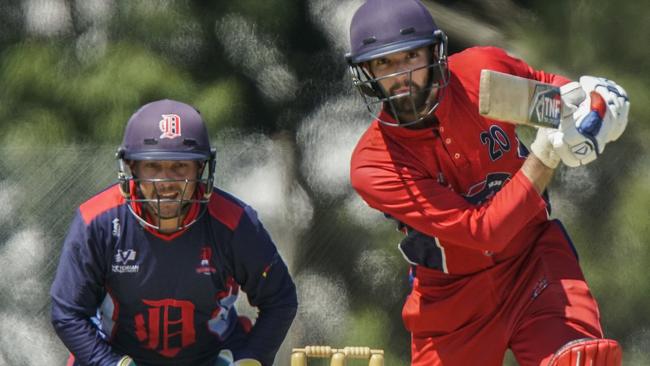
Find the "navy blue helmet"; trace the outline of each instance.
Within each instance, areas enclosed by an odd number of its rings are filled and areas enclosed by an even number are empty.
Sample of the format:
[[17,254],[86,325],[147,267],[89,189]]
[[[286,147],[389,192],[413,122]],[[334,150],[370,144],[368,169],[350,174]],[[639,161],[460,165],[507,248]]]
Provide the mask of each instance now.
[[[376,119],[377,106],[382,107],[395,118],[397,122],[379,121],[391,125],[406,126],[418,123],[432,114],[438,106],[449,79],[447,64],[447,37],[437,26],[428,10],[419,0],[367,0],[354,14],[350,28],[350,40],[351,50],[346,56],[354,84],[361,94],[371,115]],[[430,52],[428,65],[415,69],[410,69],[378,78],[373,74],[368,66],[368,62],[391,54],[418,49],[429,46]],[[427,84],[419,93],[424,93],[424,97],[418,97],[412,91],[398,95],[392,95],[381,87],[380,80],[403,75],[412,76],[413,72],[420,69],[427,69],[429,74]],[[410,102],[401,104],[411,106],[409,115],[416,116],[410,120],[400,120],[400,109],[395,106],[395,101],[408,97]]]
[[[154,183],[173,181],[169,179],[147,179],[135,176],[132,171],[129,176],[125,167],[136,161],[152,160],[159,161],[189,160],[198,162],[202,165],[198,175],[195,179],[183,180],[186,189],[189,183],[204,183],[204,187],[190,199],[179,198],[174,200],[178,205],[178,230],[195,223],[205,211],[206,205],[213,190],[216,150],[211,148],[207,129],[199,112],[193,107],[184,103],[168,99],[151,102],[143,106],[132,115],[126,126],[122,144],[118,149],[116,156],[118,160],[118,178],[122,193],[128,202],[136,202],[160,206],[160,202],[169,202],[169,199],[162,198],[156,193],[156,197],[148,199],[139,194],[139,183],[146,181]],[[181,209],[195,202],[202,203],[201,213],[191,223],[181,224]],[[131,211],[142,224],[160,230],[160,226],[146,220],[132,208]],[[203,176],[207,166],[207,173],[205,179]]]

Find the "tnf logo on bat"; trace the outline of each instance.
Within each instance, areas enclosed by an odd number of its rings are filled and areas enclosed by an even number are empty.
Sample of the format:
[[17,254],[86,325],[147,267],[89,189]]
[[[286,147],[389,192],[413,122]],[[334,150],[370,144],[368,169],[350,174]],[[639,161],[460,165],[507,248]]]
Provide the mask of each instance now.
[[176,137],[181,137],[181,119],[178,115],[174,114],[163,114],[162,119],[159,123],[159,127],[162,133],[160,136],[161,139],[166,138],[172,139]]
[[561,118],[561,97],[559,88],[551,85],[539,84],[535,86],[535,91],[531,101],[529,113],[529,119],[534,123],[543,124],[549,127],[557,128],[560,124]]

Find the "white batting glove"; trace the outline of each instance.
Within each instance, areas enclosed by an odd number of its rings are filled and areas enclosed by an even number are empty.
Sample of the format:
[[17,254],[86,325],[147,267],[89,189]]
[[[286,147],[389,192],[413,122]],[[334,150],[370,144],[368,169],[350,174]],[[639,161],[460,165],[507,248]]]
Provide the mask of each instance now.
[[560,156],[555,151],[552,143],[551,136],[552,134],[557,132],[558,130],[547,128],[539,128],[535,139],[530,146],[531,152],[546,166],[552,169],[556,168],[560,161]]
[[558,132],[549,134],[549,138],[554,147],[555,152],[559,155],[564,164],[570,167],[574,167],[587,164],[593,161],[604,151],[606,144],[617,139],[623,132],[627,124],[629,108],[629,101],[624,90],[615,83],[606,79],[587,76],[580,77],[580,83],[574,82],[565,85],[560,88],[565,112]]
[[[627,126],[630,103],[626,91],[620,86],[613,81],[603,78],[588,76],[581,76],[580,83],[589,98],[593,92],[598,93],[603,99],[606,104],[606,111],[604,119],[607,119],[607,123],[603,120],[602,132],[596,132],[596,137],[602,140],[606,143],[617,140],[622,134]],[[585,114],[589,114],[589,108],[585,106]],[[578,114],[582,111],[579,107]],[[593,100],[591,104],[593,106]]]

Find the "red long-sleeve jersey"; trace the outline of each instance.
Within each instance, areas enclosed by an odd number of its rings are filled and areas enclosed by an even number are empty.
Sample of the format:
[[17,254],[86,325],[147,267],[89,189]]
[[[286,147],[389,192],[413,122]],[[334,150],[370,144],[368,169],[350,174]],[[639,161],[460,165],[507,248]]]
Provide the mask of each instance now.
[[[401,247],[409,262],[434,268],[452,274],[467,274],[481,270],[526,251],[540,234],[548,218],[546,201],[536,191],[527,177],[519,171],[529,151],[517,139],[514,125],[484,118],[478,112],[478,99],[480,70],[490,69],[558,85],[570,82],[566,78],[536,70],[500,49],[492,47],[474,47],[449,57],[450,79],[435,115],[439,123],[435,127],[417,130],[380,124],[376,119],[362,136],[353,153],[351,161],[351,182],[353,187],[369,205],[406,225],[415,232],[424,234],[432,240],[415,240]],[[390,120],[390,114],[382,112],[381,119]]]

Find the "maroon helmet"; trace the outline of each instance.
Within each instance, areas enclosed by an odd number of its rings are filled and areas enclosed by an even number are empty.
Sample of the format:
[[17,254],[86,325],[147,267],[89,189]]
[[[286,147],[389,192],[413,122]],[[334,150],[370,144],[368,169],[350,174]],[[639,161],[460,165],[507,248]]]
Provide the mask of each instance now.
[[[176,101],[166,99],[152,102],[143,106],[134,113],[129,120],[126,127],[122,144],[118,149],[116,156],[118,160],[118,178],[122,192],[127,201],[160,206],[161,202],[178,202],[178,230],[185,228],[197,221],[205,211],[210,196],[213,190],[216,150],[211,148],[207,129],[198,111],[190,105]],[[128,176],[125,166],[130,162],[144,160],[168,161],[181,160],[199,161],[203,167],[195,179],[183,180],[186,190],[189,182],[204,183],[204,189],[190,199],[184,199],[182,194],[178,199],[172,200],[160,197],[156,191],[154,199],[146,199],[139,192],[139,183],[145,181],[154,183],[174,181],[170,179],[146,179],[135,176],[132,171]],[[201,212],[191,223],[181,224],[181,209],[195,202],[202,204]],[[160,230],[160,221],[157,226],[147,221],[129,205],[130,210],[142,224]],[[206,166],[208,175],[203,178]]]
[[[397,123],[389,121],[379,121],[391,125],[406,126],[418,123],[432,114],[438,106],[449,79],[447,64],[447,37],[436,25],[430,13],[419,0],[367,0],[354,14],[350,28],[350,36],[351,50],[346,56],[354,84],[364,99],[367,107],[373,118],[377,117],[377,107],[382,107],[396,119]],[[424,67],[402,71],[378,78],[374,76],[366,66],[366,62],[395,53],[417,49],[429,45],[431,50],[429,63]],[[392,96],[380,86],[380,80],[407,74],[410,80],[413,72],[420,69],[428,69],[429,73],[427,84],[420,92],[426,95],[418,98],[412,91]],[[414,120],[406,121],[400,120],[394,101],[401,98],[410,98],[411,113],[416,116]]]

